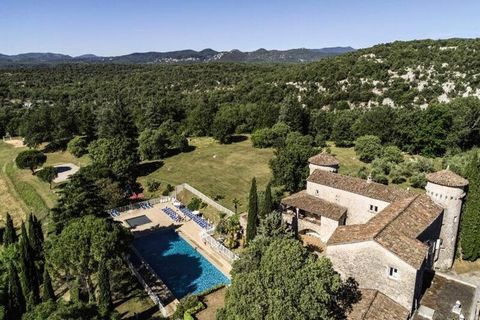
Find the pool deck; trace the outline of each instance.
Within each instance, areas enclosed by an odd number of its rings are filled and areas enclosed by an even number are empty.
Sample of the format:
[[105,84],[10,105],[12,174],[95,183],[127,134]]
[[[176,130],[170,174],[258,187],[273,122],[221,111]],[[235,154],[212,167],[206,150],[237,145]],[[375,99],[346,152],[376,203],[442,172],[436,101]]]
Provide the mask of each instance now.
[[[114,220],[122,222],[123,226],[131,230],[134,236],[142,236],[142,234],[153,232],[161,228],[170,227],[176,227],[176,230],[179,234],[184,239],[204,256],[207,260],[228,277],[230,278],[231,264],[224,258],[201,240],[200,234],[203,229],[193,221],[186,217],[179,209],[174,206],[172,202],[167,202],[165,203],[159,203],[148,209],[136,209],[121,213],[120,215],[114,218]],[[136,217],[142,216],[143,215],[147,216],[152,221],[149,223],[137,226],[131,229],[126,220]],[[161,210],[166,207],[170,207],[181,217],[185,220],[179,223],[175,222]]]

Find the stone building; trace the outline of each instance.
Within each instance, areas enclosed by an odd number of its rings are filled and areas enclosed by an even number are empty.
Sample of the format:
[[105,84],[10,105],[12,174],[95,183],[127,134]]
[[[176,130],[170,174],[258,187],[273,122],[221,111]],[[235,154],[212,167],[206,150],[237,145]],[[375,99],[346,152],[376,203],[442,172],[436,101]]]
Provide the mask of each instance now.
[[[306,189],[283,199],[284,219],[295,225],[299,234],[318,239],[317,248],[331,259],[336,270],[344,277],[353,277],[358,282],[366,300],[356,306],[350,317],[354,319],[407,319],[419,305],[426,272],[436,269],[450,269],[453,263],[462,203],[468,181],[449,170],[445,170],[427,175],[426,194],[380,184],[367,180],[338,174],[339,163],[333,156],[323,153],[309,159],[310,176],[308,177]],[[396,317],[385,316],[395,311]],[[380,306],[371,310],[374,305]],[[364,318],[355,316],[362,314]]]

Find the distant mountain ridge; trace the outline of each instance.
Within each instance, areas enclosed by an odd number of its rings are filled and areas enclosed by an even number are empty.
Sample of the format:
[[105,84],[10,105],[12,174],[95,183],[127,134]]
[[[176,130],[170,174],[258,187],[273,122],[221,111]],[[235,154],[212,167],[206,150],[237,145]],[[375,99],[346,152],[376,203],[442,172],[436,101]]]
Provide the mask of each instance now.
[[244,52],[236,49],[229,51],[217,51],[208,48],[200,51],[190,50],[185,50],[166,52],[149,52],[133,53],[125,55],[105,57],[88,54],[74,57],[67,55],[55,53],[26,53],[14,55],[8,55],[0,54],[0,65],[31,64],[81,63],[104,63],[137,64],[158,64],[181,63],[198,63],[215,61],[228,62],[307,62],[316,61],[327,57],[334,56],[349,52],[356,51],[351,47],[328,47],[330,48],[312,49],[303,48],[286,50],[267,50],[262,48],[251,52]]

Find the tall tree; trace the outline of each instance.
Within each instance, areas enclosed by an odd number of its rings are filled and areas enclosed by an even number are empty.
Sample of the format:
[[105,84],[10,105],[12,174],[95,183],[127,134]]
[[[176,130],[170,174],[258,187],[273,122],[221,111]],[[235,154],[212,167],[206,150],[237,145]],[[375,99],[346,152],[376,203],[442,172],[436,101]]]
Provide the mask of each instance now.
[[14,265],[11,262],[8,267],[8,293],[7,295],[8,301],[6,313],[7,317],[5,318],[14,320],[21,319],[22,315],[26,309],[25,300],[20,283],[17,272]]
[[476,151],[471,157],[470,161],[465,170],[465,174],[469,181],[468,193],[464,210],[461,226],[461,246],[463,259],[467,260],[474,261],[480,258],[480,159]]
[[6,216],[6,223],[4,232],[3,237],[3,245],[6,246],[16,243],[18,239],[17,236],[14,226],[13,221],[9,213],[7,213]]
[[20,250],[21,248],[20,257],[21,273],[24,286],[24,291],[28,301],[32,304],[36,304],[40,301],[39,288],[39,281],[35,264],[34,254],[29,241],[27,232],[24,223],[22,223],[21,229]]
[[44,240],[42,228],[40,223],[35,216],[31,212],[28,217],[27,228],[28,226],[28,237],[30,246],[32,249],[36,258],[41,258],[43,255],[43,242]]
[[42,297],[42,301],[44,302],[49,301],[55,301],[56,298],[55,295],[51,281],[50,275],[49,274],[47,268],[44,268],[43,277]]
[[23,169],[29,168],[31,171],[33,175],[35,173],[35,169],[42,165],[44,163],[45,163],[47,158],[45,154],[37,150],[25,150],[27,151],[23,151],[18,154],[15,160],[17,167]]
[[52,166],[47,166],[38,171],[37,174],[38,178],[45,182],[49,183],[49,188],[52,189],[52,183],[54,179],[58,176],[57,169]]
[[271,183],[269,182],[266,187],[265,193],[264,195],[264,199],[261,210],[260,211],[260,218],[264,218],[273,210],[272,195],[271,187]]
[[248,243],[255,238],[257,231],[258,209],[258,196],[257,191],[256,180],[254,177],[252,180],[250,192],[249,196],[248,213],[247,221],[246,238],[246,243]]
[[89,154],[94,164],[111,169],[117,176],[130,176],[135,169],[139,161],[139,157],[137,151],[137,140],[129,138],[117,136],[110,138],[101,138],[91,143],[88,149],[89,150]]
[[110,285],[110,281],[108,269],[106,267],[105,261],[106,260],[102,259],[99,264],[98,273],[98,286],[99,288],[98,305],[101,313],[105,315],[109,313],[112,309],[112,303]]

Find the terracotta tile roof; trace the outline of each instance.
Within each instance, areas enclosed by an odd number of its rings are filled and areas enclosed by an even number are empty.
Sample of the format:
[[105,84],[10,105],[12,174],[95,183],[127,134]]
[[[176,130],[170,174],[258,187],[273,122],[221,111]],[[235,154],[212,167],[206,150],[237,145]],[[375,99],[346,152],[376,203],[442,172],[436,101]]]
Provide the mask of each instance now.
[[412,195],[413,193],[399,188],[385,185],[373,182],[368,182],[365,180],[358,178],[334,173],[320,170],[315,170],[307,179],[307,181],[354,193],[375,199],[381,200],[387,202],[391,202],[399,198],[404,198]]
[[349,320],[405,320],[408,318],[409,314],[408,310],[377,290],[369,289],[362,289],[361,291],[362,295],[361,300],[353,306],[353,308],[347,318]]
[[367,241],[371,240],[375,241],[417,269],[421,267],[427,253],[428,247],[416,238],[435,221],[444,209],[437,205],[427,195],[417,195],[412,197],[401,199],[392,203],[365,224],[340,226],[334,232],[326,245],[334,245]]
[[296,193],[291,195],[281,200],[282,204],[289,206],[295,207],[313,214],[323,216],[332,219],[336,221],[340,220],[345,214],[347,210],[346,208],[330,202],[324,200],[308,194],[305,190]]
[[323,152],[321,153],[311,157],[308,159],[309,163],[321,166],[338,166],[339,162],[336,158],[336,157],[330,154]]
[[451,187],[464,187],[468,185],[468,180],[467,180],[448,169],[444,170],[442,170],[437,172],[431,173],[426,176],[427,180],[430,182],[444,186]]

